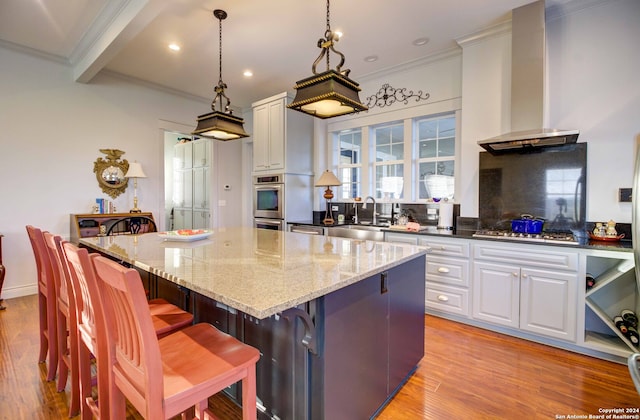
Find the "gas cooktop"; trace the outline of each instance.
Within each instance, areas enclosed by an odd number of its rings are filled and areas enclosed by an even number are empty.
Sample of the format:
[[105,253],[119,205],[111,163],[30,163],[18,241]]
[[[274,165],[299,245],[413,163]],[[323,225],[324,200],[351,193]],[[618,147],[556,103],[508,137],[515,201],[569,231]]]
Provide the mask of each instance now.
[[515,233],[510,231],[494,230],[479,230],[471,236],[481,238],[501,239],[528,242],[564,244],[578,244],[579,242],[572,233],[558,232],[543,232],[539,234],[535,234]]

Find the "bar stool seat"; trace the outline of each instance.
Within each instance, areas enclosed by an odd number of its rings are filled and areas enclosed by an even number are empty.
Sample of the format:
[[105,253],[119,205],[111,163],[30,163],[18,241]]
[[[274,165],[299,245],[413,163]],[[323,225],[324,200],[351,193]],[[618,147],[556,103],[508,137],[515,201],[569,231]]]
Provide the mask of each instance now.
[[115,418],[125,418],[125,398],[147,419],[167,419],[184,412],[194,405],[197,418],[202,419],[206,413],[213,418],[213,414],[208,408],[208,397],[241,380],[243,419],[252,420],[257,418],[256,399],[256,364],[260,356],[259,351],[218,330],[210,324],[201,323],[183,329],[159,340],[155,335],[148,305],[142,305],[146,300],[139,274],[136,270],[126,268],[109,259],[93,254],[91,258],[100,287],[106,334],[100,335],[98,339],[106,339],[108,349],[114,362],[111,366],[112,389],[110,413]]
[[153,325],[158,338],[164,337],[172,333],[193,323],[193,315],[168,302],[164,299],[159,298],[148,301],[148,303],[153,322]]

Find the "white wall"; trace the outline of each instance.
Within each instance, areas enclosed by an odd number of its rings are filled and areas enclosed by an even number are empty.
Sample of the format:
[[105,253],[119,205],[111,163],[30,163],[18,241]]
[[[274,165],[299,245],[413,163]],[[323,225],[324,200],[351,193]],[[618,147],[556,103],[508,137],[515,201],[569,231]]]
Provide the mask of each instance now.
[[[618,203],[618,188],[631,187],[637,144],[640,139],[640,54],[638,44],[640,37],[640,0],[617,0],[600,3],[585,9],[558,11],[558,17],[547,20],[549,121],[552,126],[580,130],[579,141],[588,143],[587,204],[587,221],[605,221],[612,219],[618,222],[631,223],[631,203]],[[576,7],[582,3],[575,2]]]
[[[173,121],[189,126],[195,125],[195,117],[209,110],[209,104],[138,85],[113,77],[99,75],[88,85],[73,82],[70,68],[65,65],[0,47],[0,172],[3,180],[0,184],[0,231],[3,235],[3,261],[7,271],[2,297],[9,298],[36,292],[36,276],[34,259],[24,225],[31,224],[66,237],[69,233],[69,213],[91,212],[91,206],[97,197],[110,198],[99,189],[93,170],[93,162],[102,155],[98,149],[117,148],[126,152],[123,158],[141,162],[147,177],[138,181],[139,207],[159,217],[163,210],[163,143],[160,120]],[[228,181],[241,175],[240,146],[229,144],[219,148],[218,161],[227,173],[221,180]],[[128,211],[133,202],[133,185],[114,201],[119,211]],[[232,209],[241,205],[236,195],[228,197],[224,222],[236,224]]]

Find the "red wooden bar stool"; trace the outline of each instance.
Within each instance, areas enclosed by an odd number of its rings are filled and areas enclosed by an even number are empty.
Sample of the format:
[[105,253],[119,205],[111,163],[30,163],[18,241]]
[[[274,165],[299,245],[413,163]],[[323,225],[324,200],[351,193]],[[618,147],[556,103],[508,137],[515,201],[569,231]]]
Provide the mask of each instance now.
[[77,415],[80,411],[80,399],[79,382],[77,320],[76,321],[75,301],[69,277],[68,267],[62,258],[61,237],[45,231],[44,237],[52,267],[52,273],[56,290],[57,303],[56,318],[58,353],[58,372],[57,391],[61,393],[65,389],[70,373],[71,379],[71,385],[69,417]]
[[[109,397],[110,393],[109,368],[109,356],[105,347],[107,340],[100,340],[98,336],[104,333],[104,324],[101,298],[95,274],[86,249],[77,247],[69,242],[61,241],[64,259],[68,266],[74,298],[79,342],[79,353],[78,351],[82,419],[90,419],[94,416],[102,419],[118,418],[109,416]],[[148,305],[145,298],[144,306],[148,308],[153,307],[155,312],[160,315],[152,315],[155,334],[165,336],[191,324],[194,316],[165,301],[159,299],[154,305]],[[91,355],[95,356],[97,368],[97,400],[92,397],[92,386]]]
[[52,381],[55,379],[58,363],[56,321],[56,300],[54,280],[51,272],[52,268],[49,257],[43,234],[40,229],[27,224],[26,228],[32,247],[35,259],[38,278],[38,296],[40,349],[38,359],[39,363],[47,362],[47,381]]
[[155,334],[140,277],[136,270],[126,268],[104,257],[93,255],[91,257],[100,286],[107,333],[99,335],[99,340],[106,340],[112,363],[111,369],[112,390],[110,414],[116,418],[125,418],[125,398],[147,419],[167,419],[184,412],[194,405],[197,418],[202,419],[206,415],[214,417],[208,408],[208,397],[241,380],[243,419],[256,419],[256,364],[259,358],[258,350],[249,346],[205,323],[201,323],[185,328],[159,340]]

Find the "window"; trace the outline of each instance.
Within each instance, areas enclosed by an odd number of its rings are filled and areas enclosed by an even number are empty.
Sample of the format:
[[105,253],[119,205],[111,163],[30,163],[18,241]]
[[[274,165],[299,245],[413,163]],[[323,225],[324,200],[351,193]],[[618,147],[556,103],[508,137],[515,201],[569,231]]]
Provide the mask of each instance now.
[[356,129],[342,131],[337,135],[339,148],[338,171],[338,177],[342,183],[340,197],[343,199],[350,199],[360,196],[361,187],[362,153],[362,133],[361,129]]
[[454,113],[426,116],[332,132],[334,151],[333,160],[342,185],[338,194],[341,199],[346,200],[361,196],[371,195],[377,199],[402,200],[406,201],[427,200],[434,198],[454,198],[455,181],[456,131],[456,117]]
[[390,198],[399,199],[403,198],[403,182],[404,160],[405,156],[404,149],[404,129],[402,123],[395,123],[387,125],[381,126],[374,128],[375,158],[374,166],[375,174],[375,198]]
[[443,118],[427,118],[416,121],[417,130],[418,180],[418,199],[439,198],[447,198],[452,199],[454,195],[455,144],[455,117],[451,116]]

